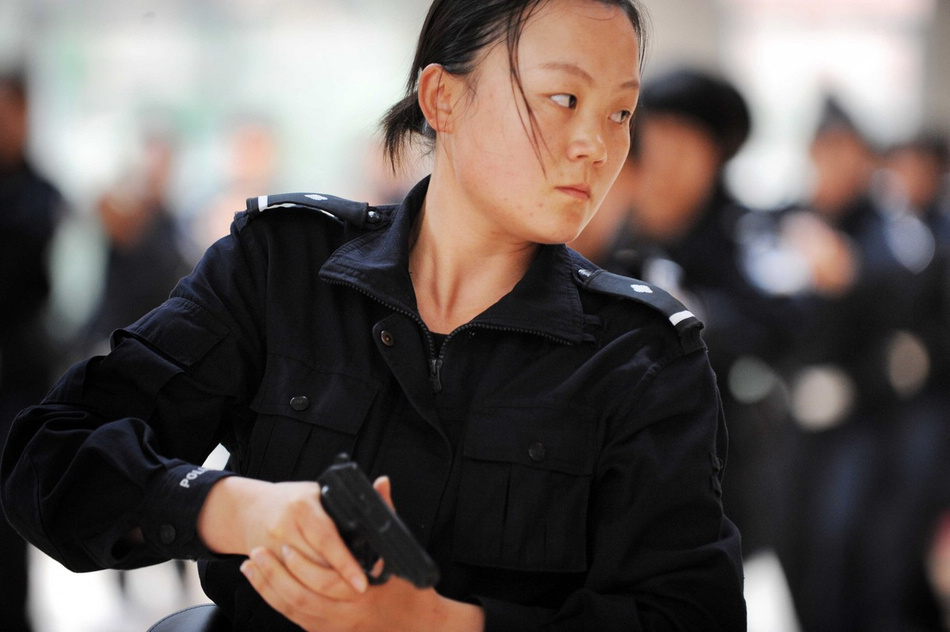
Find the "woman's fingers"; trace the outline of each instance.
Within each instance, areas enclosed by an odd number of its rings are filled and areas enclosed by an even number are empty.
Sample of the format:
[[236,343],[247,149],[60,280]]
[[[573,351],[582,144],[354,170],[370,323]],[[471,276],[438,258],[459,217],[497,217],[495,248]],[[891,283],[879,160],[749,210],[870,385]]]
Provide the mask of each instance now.
[[383,499],[392,511],[396,511],[391,496],[391,484],[390,479],[386,476],[381,476],[374,481],[373,486]]
[[333,522],[318,501],[316,510],[298,522],[304,546],[301,549],[302,553],[317,563],[333,569],[359,593],[367,591],[368,583],[363,568],[356,560],[347,547]]
[[304,586],[297,582],[271,551],[262,547],[252,551],[250,558],[243,563],[241,567],[242,572],[257,592],[275,609],[289,616],[305,607],[316,596],[308,592]]
[[316,564],[291,546],[285,545],[282,549],[282,560],[285,567],[295,579],[310,590],[330,599],[338,601],[351,601],[360,595],[350,583],[343,580],[338,572],[320,564]]
[[305,482],[276,483],[270,502],[272,509],[270,515],[277,516],[265,526],[263,540],[252,540],[252,549],[263,544],[279,559],[283,546],[289,545],[316,564],[333,569],[359,593],[364,592],[368,584],[362,568],[349,551],[332,520],[325,511],[320,500],[319,486]]
[[352,610],[353,602],[361,598],[348,583],[342,580],[336,571],[316,565],[291,547],[287,546],[280,557],[265,547],[255,548],[240,569],[251,585],[270,606],[305,629],[325,629],[330,621],[341,623],[356,611]]
[[321,626],[321,604],[327,603],[321,596],[310,591],[296,580],[276,556],[266,548],[261,547],[252,551],[250,558],[242,564],[241,570],[251,585],[271,607],[305,629],[317,629]]

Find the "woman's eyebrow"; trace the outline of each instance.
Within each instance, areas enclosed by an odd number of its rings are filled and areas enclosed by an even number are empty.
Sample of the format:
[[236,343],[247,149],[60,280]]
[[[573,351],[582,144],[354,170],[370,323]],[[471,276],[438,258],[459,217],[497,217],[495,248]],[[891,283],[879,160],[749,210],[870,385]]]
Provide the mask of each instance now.
[[[539,66],[539,69],[565,72],[580,78],[589,84],[594,83],[594,79],[587,71],[573,63],[565,62],[547,62]],[[619,88],[639,90],[641,82],[637,77],[621,84]]]

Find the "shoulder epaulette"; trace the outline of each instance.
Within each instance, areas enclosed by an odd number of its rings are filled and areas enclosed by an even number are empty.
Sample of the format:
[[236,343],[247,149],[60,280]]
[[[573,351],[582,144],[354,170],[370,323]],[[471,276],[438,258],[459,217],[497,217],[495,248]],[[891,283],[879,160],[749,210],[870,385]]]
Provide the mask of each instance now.
[[384,218],[382,214],[365,202],[357,202],[326,194],[308,193],[283,193],[285,194],[270,195],[248,198],[246,202],[246,211],[247,221],[252,220],[263,213],[282,208],[300,208],[318,211],[338,220],[348,223],[360,229],[367,228],[377,228],[384,224]]
[[592,291],[632,300],[647,305],[663,314],[677,330],[681,337],[689,333],[696,332],[703,327],[702,322],[680,302],[663,289],[649,283],[603,270],[578,269],[575,275],[582,287]]

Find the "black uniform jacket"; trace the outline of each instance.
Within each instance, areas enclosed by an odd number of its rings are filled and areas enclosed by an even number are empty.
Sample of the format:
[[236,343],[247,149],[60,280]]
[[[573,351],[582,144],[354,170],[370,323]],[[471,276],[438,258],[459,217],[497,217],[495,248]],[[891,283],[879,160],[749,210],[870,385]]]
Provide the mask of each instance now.
[[[417,311],[407,265],[409,229],[428,188],[423,180],[400,207],[356,208],[360,226],[309,209],[272,207],[238,214],[230,236],[218,241],[163,305],[113,337],[112,352],[70,368],[44,401],[19,416],[2,462],[2,501],[11,521],[29,540],[74,571],[141,566],[169,558],[200,558],[205,591],[246,631],[294,628],[265,604],[238,572],[239,558],[212,556],[196,535],[196,517],[211,485],[226,473],[197,467],[220,441],[231,452],[230,471],[270,481],[314,480],[340,452],[349,452],[369,476],[390,475],[396,510],[441,567],[440,594],[484,605],[489,630],[743,630],[745,617],[738,532],[724,516],[719,489],[726,440],[717,389],[696,322],[659,289],[603,273],[564,246],[543,246],[523,280],[497,304],[450,334],[439,351]],[[146,544],[126,547],[123,536],[140,525]]]

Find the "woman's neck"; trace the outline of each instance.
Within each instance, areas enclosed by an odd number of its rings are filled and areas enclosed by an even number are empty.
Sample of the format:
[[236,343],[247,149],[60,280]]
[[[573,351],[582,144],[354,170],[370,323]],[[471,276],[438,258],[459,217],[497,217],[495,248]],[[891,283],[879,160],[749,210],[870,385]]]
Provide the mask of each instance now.
[[527,270],[538,248],[537,244],[505,240],[494,234],[484,216],[452,194],[452,188],[443,185],[433,177],[411,236],[409,268],[420,314],[429,329],[439,333],[448,333],[471,320],[510,292]]

